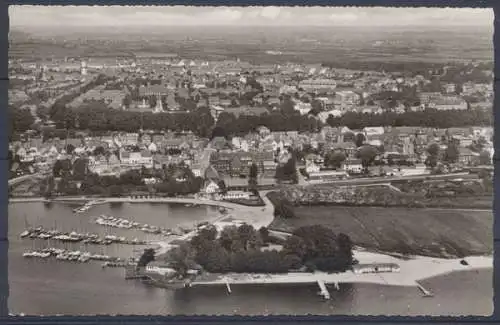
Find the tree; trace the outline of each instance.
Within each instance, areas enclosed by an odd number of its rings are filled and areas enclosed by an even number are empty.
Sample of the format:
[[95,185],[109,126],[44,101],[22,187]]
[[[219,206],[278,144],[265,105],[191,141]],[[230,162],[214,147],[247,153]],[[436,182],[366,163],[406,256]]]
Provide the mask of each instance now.
[[427,152],[428,156],[425,162],[426,165],[430,167],[436,167],[438,162],[438,158],[440,153],[440,148],[438,144],[434,143],[427,147]]
[[479,156],[479,163],[482,165],[487,165],[491,164],[491,156],[489,152],[487,151],[482,151]]
[[249,178],[257,178],[258,174],[258,168],[256,163],[252,163],[252,165],[250,167],[249,174]]
[[450,142],[447,147],[445,151],[443,159],[447,162],[450,163],[454,163],[458,161],[459,155],[459,149],[456,143],[452,142]]
[[361,147],[364,143],[366,139],[366,137],[361,133],[357,133],[355,136],[355,143],[357,148]]
[[94,149],[93,154],[94,156],[103,155],[107,152],[106,151],[105,148],[101,146],[98,146]]
[[70,155],[74,152],[75,148],[74,145],[72,145],[71,143],[67,145],[65,149],[67,154],[71,154]]
[[52,169],[52,173],[54,177],[60,177],[63,168],[62,161],[58,159],[54,164]]
[[257,243],[257,235],[255,230],[252,225],[244,224],[237,228],[239,229],[238,230],[239,240],[240,240],[242,245],[245,250],[247,250],[251,248],[255,248]]
[[23,109],[15,107],[9,105],[9,117],[10,127],[9,134],[20,133],[24,132],[30,129],[35,120],[30,110],[28,109]]
[[152,248],[146,248],[148,249],[144,249],[144,251],[139,260],[137,264],[137,268],[144,267],[151,262],[155,260],[155,250]]
[[261,240],[265,243],[269,241],[269,231],[267,227],[263,226],[260,228],[259,229],[259,234],[261,238]]
[[302,260],[305,256],[307,252],[307,249],[305,241],[300,237],[296,235],[291,235],[293,236],[288,237],[285,242],[283,246],[283,251],[285,254],[296,255]]
[[249,191],[254,192],[258,191],[257,190],[258,183],[257,179],[258,173],[258,168],[256,164],[257,163],[252,163],[252,165],[250,167],[249,174],[248,185]]
[[353,264],[353,245],[349,236],[343,233],[340,233],[337,237],[338,253],[338,257],[339,259],[344,265],[349,266]]
[[280,200],[275,204],[274,211],[274,217],[291,218],[295,218],[295,215],[293,205],[289,202],[285,200]]
[[167,257],[167,260],[180,276],[185,277],[190,268],[194,267],[195,261],[195,253],[190,244],[188,243],[183,243],[170,251]]
[[340,168],[345,160],[346,160],[346,156],[344,152],[337,150],[336,150],[328,152],[325,158],[325,166],[335,168]]
[[227,187],[224,180],[223,181],[222,179],[218,181],[217,184],[222,194],[227,193]]
[[234,245],[233,247],[233,243],[239,240],[239,235],[238,228],[235,226],[230,226],[228,227],[224,227],[220,233],[219,241],[222,247],[228,251],[232,251],[232,249],[236,247]]
[[361,159],[362,166],[366,169],[371,165],[372,165],[375,160],[376,156],[378,155],[378,151],[375,147],[368,145],[364,145],[358,149],[357,154],[356,154],[359,159]]

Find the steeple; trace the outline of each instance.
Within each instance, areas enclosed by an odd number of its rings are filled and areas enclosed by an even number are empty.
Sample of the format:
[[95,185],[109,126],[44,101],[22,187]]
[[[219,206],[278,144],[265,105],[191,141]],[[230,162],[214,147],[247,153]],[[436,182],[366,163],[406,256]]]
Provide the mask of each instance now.
[[159,113],[164,111],[163,109],[162,100],[160,95],[157,95],[156,106],[154,110],[154,113]]

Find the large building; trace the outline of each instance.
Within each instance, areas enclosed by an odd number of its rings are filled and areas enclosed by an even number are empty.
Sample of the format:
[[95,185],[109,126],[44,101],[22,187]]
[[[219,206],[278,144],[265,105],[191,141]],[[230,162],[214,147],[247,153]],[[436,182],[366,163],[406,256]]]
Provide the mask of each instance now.
[[305,79],[307,80],[302,80],[299,84],[298,88],[308,92],[325,91],[332,91],[336,89],[337,84],[335,80],[329,79]]

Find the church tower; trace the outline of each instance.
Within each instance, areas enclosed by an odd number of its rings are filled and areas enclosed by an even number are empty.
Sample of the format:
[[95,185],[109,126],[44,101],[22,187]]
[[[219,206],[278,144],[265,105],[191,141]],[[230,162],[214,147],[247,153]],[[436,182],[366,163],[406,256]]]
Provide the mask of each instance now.
[[160,95],[158,94],[157,96],[156,105],[153,112],[155,113],[159,113],[164,112],[163,108],[162,99]]
[[81,61],[80,68],[80,72],[82,77],[86,76],[87,74],[87,65],[86,61]]

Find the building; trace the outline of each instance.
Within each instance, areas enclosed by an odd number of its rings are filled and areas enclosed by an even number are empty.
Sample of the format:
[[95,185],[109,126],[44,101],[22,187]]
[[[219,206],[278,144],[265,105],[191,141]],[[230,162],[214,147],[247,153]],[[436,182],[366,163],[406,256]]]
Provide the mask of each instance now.
[[141,85],[139,88],[139,97],[160,96],[164,96],[168,95],[171,91],[167,86],[163,85],[146,85],[148,86]]
[[358,94],[351,90],[344,90],[342,91],[338,91],[335,93],[334,104],[335,108],[341,111],[345,112],[345,111],[350,109],[355,105],[359,104],[360,98],[359,94]]
[[150,152],[145,151],[139,152],[134,152],[120,151],[120,160],[123,167],[134,167],[143,166],[147,168],[153,168],[153,158]]
[[467,102],[461,98],[457,96],[446,96],[448,97],[443,97],[430,103],[429,102],[429,106],[438,110],[467,110],[468,108]]
[[474,152],[468,148],[460,147],[459,149],[459,153],[458,162],[466,165],[470,165],[475,163],[478,161],[479,157],[479,153]]
[[344,168],[347,172],[352,173],[360,173],[363,171],[363,167],[360,159],[348,159],[350,160],[346,160],[344,164]]
[[396,264],[392,263],[383,263],[379,264],[362,264],[354,265],[353,268],[353,272],[356,274],[377,273],[390,272],[400,272],[400,266]]
[[335,80],[329,79],[305,79],[307,80],[303,80],[299,83],[298,88],[308,92],[313,92],[334,91],[336,88],[337,84]]
[[423,92],[419,94],[418,97],[421,103],[422,104],[426,105],[434,101],[442,98],[442,94],[438,92]]
[[206,194],[213,194],[218,193],[220,192],[220,188],[216,182],[212,180],[209,180],[206,185],[204,190]]
[[225,200],[229,200],[246,199],[250,199],[250,193],[242,191],[237,191],[233,190],[235,191],[229,191],[224,194],[222,198]]

